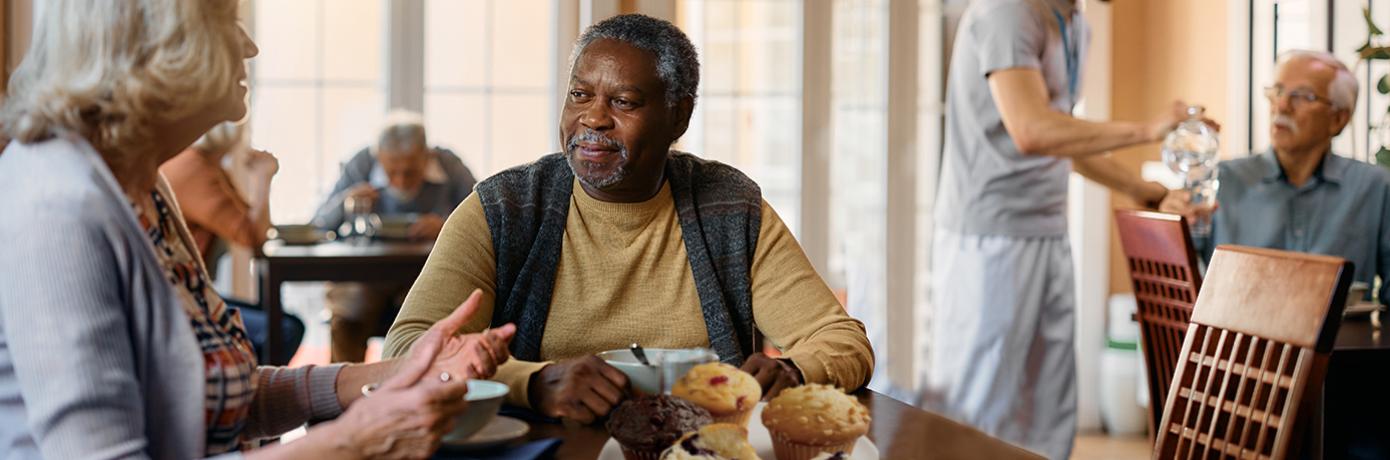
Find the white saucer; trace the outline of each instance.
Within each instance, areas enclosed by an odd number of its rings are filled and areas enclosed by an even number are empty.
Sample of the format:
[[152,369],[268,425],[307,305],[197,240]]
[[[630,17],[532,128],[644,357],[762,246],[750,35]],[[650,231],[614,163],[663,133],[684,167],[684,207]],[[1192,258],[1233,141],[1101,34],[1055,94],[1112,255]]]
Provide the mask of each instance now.
[[508,442],[526,435],[529,431],[529,426],[523,421],[510,417],[499,415],[480,430],[464,440],[452,440],[446,439],[442,441],[443,445],[453,448],[464,449],[477,449],[494,446]]
[[[771,438],[769,432],[761,423],[761,413],[766,403],[761,401],[751,415],[748,426],[749,436],[749,442],[761,459],[775,459]],[[866,437],[862,436],[856,442],[853,453],[848,457],[852,460],[878,460],[880,454],[875,444]],[[599,460],[623,460],[624,457],[616,440],[610,438],[605,444],[599,456]]]

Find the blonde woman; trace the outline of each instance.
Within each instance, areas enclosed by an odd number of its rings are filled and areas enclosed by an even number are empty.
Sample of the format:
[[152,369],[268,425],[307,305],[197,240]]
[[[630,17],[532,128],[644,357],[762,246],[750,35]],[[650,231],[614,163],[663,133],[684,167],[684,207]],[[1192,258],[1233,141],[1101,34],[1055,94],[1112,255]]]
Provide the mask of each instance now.
[[[219,122],[239,119],[245,115],[245,61],[259,51],[236,22],[236,0],[47,0],[45,15],[37,22],[31,49],[12,79],[1,122],[12,142],[0,156],[0,211],[0,408],[0,458],[195,458],[237,453],[251,441],[280,434],[312,420],[332,420],[316,425],[302,440],[246,452],[247,458],[422,458],[432,453],[455,415],[465,408],[466,378],[489,376],[503,360],[514,329],[507,325],[481,335],[459,335],[456,331],[478,306],[475,294],[401,360],[367,365],[286,368],[258,367],[240,320],[211,289],[194,242],[157,168]],[[364,397],[362,387],[381,384],[371,397]]]

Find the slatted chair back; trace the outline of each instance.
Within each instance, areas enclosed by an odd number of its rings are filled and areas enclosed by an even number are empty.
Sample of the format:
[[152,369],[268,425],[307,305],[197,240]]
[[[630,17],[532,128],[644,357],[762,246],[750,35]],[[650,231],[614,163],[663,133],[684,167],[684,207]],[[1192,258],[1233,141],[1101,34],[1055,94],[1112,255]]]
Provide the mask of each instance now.
[[1140,329],[1141,348],[1144,358],[1149,395],[1150,427],[1156,429],[1161,421],[1163,403],[1167,400],[1168,389],[1176,371],[1178,359],[1193,307],[1202,282],[1192,242],[1184,219],[1178,215],[1132,210],[1116,210],[1115,215],[1118,232],[1130,272],[1137,305],[1135,317]]
[[1197,300],[1182,350],[1179,367],[1167,399],[1154,453],[1154,459],[1232,458],[1245,459],[1286,459],[1297,453],[1302,419],[1313,415],[1310,405],[1317,399],[1344,308],[1346,295],[1354,274],[1352,264],[1340,258],[1235,246],[1221,246],[1216,249]]

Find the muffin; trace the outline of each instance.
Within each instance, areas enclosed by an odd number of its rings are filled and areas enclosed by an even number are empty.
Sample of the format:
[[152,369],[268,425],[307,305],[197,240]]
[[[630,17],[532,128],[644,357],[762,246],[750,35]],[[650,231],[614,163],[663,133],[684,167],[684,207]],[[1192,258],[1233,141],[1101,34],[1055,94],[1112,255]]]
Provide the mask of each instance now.
[[747,430],[743,427],[729,423],[715,423],[705,426],[696,432],[688,433],[663,453],[661,460],[760,460],[747,438]]
[[762,422],[767,428],[773,441],[774,451],[778,460],[808,460],[824,453],[842,452],[850,455],[857,439],[868,431],[870,422],[868,410],[852,397],[837,388],[827,385],[811,384],[785,390],[767,404],[762,413]]
[[624,401],[611,412],[606,427],[609,433],[620,445],[626,460],[657,460],[664,449],[668,448],[684,435],[712,422],[709,412],[690,402],[665,395],[643,395]]
[[722,363],[706,363],[695,366],[673,385],[672,395],[692,402],[708,410],[716,423],[731,423],[746,427],[752,412],[762,395],[761,387],[753,376],[733,366]]

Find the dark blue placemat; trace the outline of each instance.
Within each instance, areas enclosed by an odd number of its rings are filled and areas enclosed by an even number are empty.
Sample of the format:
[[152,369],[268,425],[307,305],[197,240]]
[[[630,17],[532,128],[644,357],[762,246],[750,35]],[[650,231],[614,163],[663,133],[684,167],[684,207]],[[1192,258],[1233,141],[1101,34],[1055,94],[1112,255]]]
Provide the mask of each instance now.
[[561,441],[558,437],[533,441],[518,445],[507,445],[478,450],[463,450],[445,445],[430,458],[437,460],[538,460],[553,459]]

